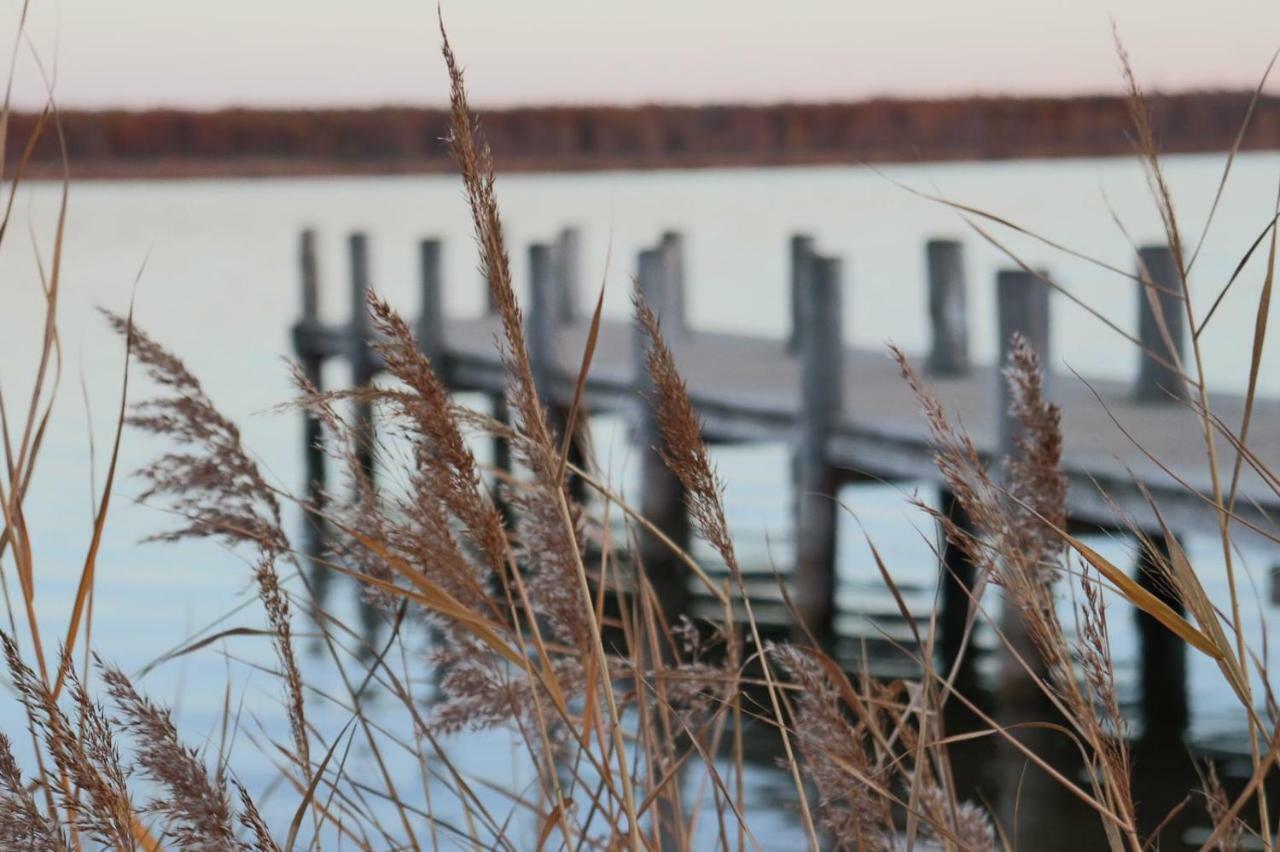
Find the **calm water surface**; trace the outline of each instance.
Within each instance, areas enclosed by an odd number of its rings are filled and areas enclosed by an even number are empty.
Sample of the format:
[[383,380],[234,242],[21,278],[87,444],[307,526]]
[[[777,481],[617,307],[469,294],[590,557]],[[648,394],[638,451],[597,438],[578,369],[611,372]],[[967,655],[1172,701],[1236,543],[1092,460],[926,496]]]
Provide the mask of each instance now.
[[[27,506],[36,548],[39,611],[51,636],[64,626],[90,534],[92,433],[100,484],[119,394],[123,352],[95,312],[97,305],[124,312],[133,294],[138,322],[184,357],[278,483],[295,489],[302,481],[298,417],[271,410],[289,395],[287,330],[297,311],[296,240],[302,226],[320,231],[324,315],[335,322],[346,317],[345,234],[357,228],[370,232],[374,286],[408,313],[415,314],[416,240],[429,234],[445,240],[446,302],[455,316],[479,311],[483,296],[459,184],[453,177],[95,183],[72,186],[61,282],[63,371],[55,415]],[[1137,243],[1160,240],[1159,221],[1136,163],[1107,160],[895,167],[885,175],[849,168],[512,176],[498,184],[518,282],[524,282],[524,246],[571,222],[583,227],[586,278],[607,283],[607,311],[623,315],[636,251],[670,227],[686,232],[691,323],[695,326],[782,336],[788,320],[786,240],[795,230],[813,232],[823,250],[845,257],[847,336],[873,347],[891,340],[918,354],[927,340],[923,243],[933,236],[957,236],[967,241],[971,325],[978,360],[994,353],[994,273],[1010,259],[948,209],[895,186],[891,178],[998,214],[1110,265],[1131,268],[1131,246],[1113,219],[1113,210]],[[208,544],[137,546],[138,540],[170,525],[165,513],[132,502],[138,483],[121,478],[99,560],[94,640],[99,651],[132,672],[221,618],[221,627],[260,624],[250,590],[243,558]],[[227,679],[245,702],[234,762],[251,789],[262,790],[273,773],[250,740],[279,731],[276,683],[210,648],[160,667],[142,681],[155,698],[172,702],[190,739],[216,738]],[[0,253],[0,384],[11,411],[29,394],[41,314],[37,254],[48,260],[59,188],[43,184],[19,192],[15,222]],[[754,565],[786,564],[790,554],[788,455],[784,446],[718,448],[716,458],[729,485],[731,518]],[[1241,156],[1192,277],[1202,311],[1272,216],[1280,156]],[[909,486],[851,486],[844,495],[917,605],[927,608],[935,585],[931,525],[904,503]],[[1137,324],[1133,284],[1095,265],[994,226],[991,234],[1032,265],[1048,267],[1070,291],[1127,329]],[[1220,390],[1243,387],[1263,263],[1254,260],[1203,337],[1210,378]],[[1060,297],[1054,307],[1055,360],[1087,375],[1132,376],[1137,358],[1130,345]],[[517,789],[532,780],[515,739],[503,732],[458,738],[447,747],[461,769]],[[1239,731],[1239,720],[1215,666],[1196,655],[1192,659],[1192,739],[1212,743]],[[1167,166],[1187,234],[1198,238],[1221,172],[1219,157],[1175,157]],[[841,597],[853,603],[883,594],[857,524],[846,517],[840,532]],[[796,836],[788,812],[764,805],[787,797],[786,781],[763,768],[752,777],[759,833],[784,843]],[[1110,618],[1122,686],[1131,701],[1135,659],[1132,618],[1118,605]],[[601,418],[601,453],[619,482],[629,481],[625,423]],[[1214,540],[1190,538],[1188,551],[1220,601],[1226,592]],[[125,434],[121,469],[133,470],[161,449],[143,435]],[[270,649],[255,639],[235,639],[221,647],[232,658],[269,662]],[[1274,553],[1242,554],[1264,602]],[[333,731],[346,722],[345,712],[316,700],[312,719]],[[1265,602],[1248,616],[1255,642],[1277,613]],[[1129,561],[1127,542],[1102,540],[1094,544],[1113,560]],[[15,731],[17,707],[0,698],[0,725]],[[337,683],[322,657],[309,661],[318,683]],[[294,798],[280,791],[268,800],[286,821]],[[1262,393],[1280,394],[1280,372],[1264,371]],[[336,366],[325,379],[336,387],[348,377]],[[417,767],[397,768],[412,790]],[[352,761],[369,760],[357,746]]]

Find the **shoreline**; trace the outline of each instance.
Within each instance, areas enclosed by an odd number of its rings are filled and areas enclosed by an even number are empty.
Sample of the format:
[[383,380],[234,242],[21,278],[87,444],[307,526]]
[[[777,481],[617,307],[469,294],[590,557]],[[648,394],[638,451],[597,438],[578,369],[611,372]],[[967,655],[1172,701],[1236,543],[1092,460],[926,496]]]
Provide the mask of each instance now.
[[[948,100],[884,100],[820,104],[522,108],[481,112],[480,119],[502,173],[556,173],[876,164],[898,164],[1121,157],[1133,155],[1129,103],[1118,95],[1069,98],[979,98]],[[447,146],[449,118],[442,109],[384,107],[346,110],[66,111],[58,115],[72,178],[92,180],[415,175],[453,173],[454,165]],[[1152,96],[1148,103],[1162,154],[1224,153],[1238,143],[1241,152],[1280,150],[1280,95],[1261,95],[1246,134],[1238,135],[1253,96],[1250,92],[1196,92]],[[63,176],[63,150],[51,124],[32,112],[10,115],[6,170],[12,176],[28,152],[23,177],[58,180]]]

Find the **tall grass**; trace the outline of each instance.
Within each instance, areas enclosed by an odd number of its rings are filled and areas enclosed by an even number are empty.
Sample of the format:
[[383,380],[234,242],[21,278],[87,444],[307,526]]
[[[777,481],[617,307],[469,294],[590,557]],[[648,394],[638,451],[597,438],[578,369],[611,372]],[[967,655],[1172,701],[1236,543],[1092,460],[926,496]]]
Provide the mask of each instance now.
[[[1091,810],[1109,849],[1142,852],[1167,840],[1139,828],[1174,816],[1142,814],[1112,656],[1105,594],[1117,593],[1216,662],[1249,721],[1251,776],[1232,797],[1209,766],[1200,793],[1212,828],[1203,848],[1238,849],[1251,837],[1272,849],[1275,829],[1264,791],[1277,759],[1276,712],[1264,662],[1248,646],[1232,559],[1240,471],[1250,467],[1280,496],[1280,481],[1248,449],[1249,413],[1237,427],[1213,416],[1198,337],[1214,311],[1198,314],[1187,278],[1197,250],[1185,248],[1142,97],[1126,64],[1137,143],[1178,264],[1195,364],[1183,366],[1202,425],[1230,590],[1229,608],[1218,610],[1173,534],[1150,552],[1165,582],[1187,606],[1187,620],[1068,532],[1059,410],[1044,397],[1037,354],[1019,339],[1004,370],[1021,430],[1011,459],[990,463],[932,394],[903,353],[893,352],[933,434],[938,469],[972,524],[934,513],[948,540],[978,568],[969,623],[989,622],[1000,642],[1006,681],[1053,708],[1046,718],[1003,720],[957,686],[957,671],[936,663],[936,613],[911,613],[887,565],[881,573],[916,641],[902,649],[920,676],[895,682],[851,675],[813,642],[770,642],[753,614],[724,506],[724,492],[660,319],[637,292],[634,317],[644,333],[663,458],[684,487],[694,527],[728,573],[729,585],[667,541],[677,560],[723,612],[705,624],[671,620],[632,540],[642,533],[662,537],[589,466],[577,466],[540,401],[512,284],[491,155],[446,37],[453,131],[449,141],[465,186],[484,272],[501,322],[509,427],[456,406],[404,320],[375,295],[367,305],[390,383],[353,391],[320,392],[297,371],[297,406],[323,423],[324,443],[356,495],[308,503],[273,484],[183,361],[124,316],[107,315],[124,342],[122,358],[146,372],[158,395],[127,407],[125,383],[114,447],[126,425],[171,445],[141,472],[148,498],[180,518],[163,540],[211,538],[247,555],[268,628],[288,740],[262,744],[295,802],[289,822],[270,825],[226,758],[185,745],[170,715],[89,647],[96,552],[109,511],[116,461],[113,453],[70,621],[50,659],[33,604],[40,572],[24,509],[61,365],[56,316],[65,194],[45,290],[45,333],[26,410],[0,407],[5,460],[0,497],[9,624],[2,640],[11,681],[26,715],[35,761],[19,767],[10,733],[0,735],[0,847],[277,849],[346,845],[364,848],[760,849],[772,841],[753,832],[745,780],[747,737],[777,738],[791,788],[790,807],[811,848],[987,850],[1034,847],[1007,808],[965,799],[954,777],[953,747],[988,737]],[[333,535],[325,566],[359,581],[365,597],[396,629],[380,648],[353,648],[339,619],[287,581],[303,562],[281,518],[292,509],[321,516]],[[515,731],[537,783],[494,795],[452,762],[441,738],[491,727]],[[346,695],[325,694],[307,684],[297,659],[293,612],[317,611],[323,646],[341,672]],[[343,412],[351,401],[376,407],[408,456],[371,446]],[[517,476],[491,478],[469,449],[477,433],[505,438],[520,466]],[[1276,252],[1275,227],[1269,226],[1248,396],[1258,385]],[[1084,772],[1064,773],[1020,735],[1037,727],[1076,749]],[[335,737],[309,718],[317,700],[344,708],[351,720]],[[402,790],[391,767],[409,762],[433,778],[421,798]],[[358,738],[378,769],[370,778],[347,771],[345,753]],[[410,619],[431,626],[430,650],[409,647],[398,627]],[[388,730],[385,707],[363,698],[372,683],[412,726]],[[399,467],[383,486],[372,482],[362,461],[370,452]],[[979,722],[970,732],[949,733],[946,709],[959,704]],[[438,677],[439,699],[427,710],[413,687],[425,672]],[[22,165],[10,182],[0,239],[5,238]],[[586,506],[574,501],[568,479],[578,477],[594,495]],[[1057,605],[1069,589],[1077,630],[1064,625]],[[580,381],[564,434],[582,419]],[[1236,448],[1229,478],[1216,438]],[[600,317],[598,306],[582,369],[588,372]],[[992,618],[992,588],[1002,594],[1007,615]],[[38,132],[57,132],[57,112],[51,108]],[[965,209],[980,233],[989,213]],[[1258,670],[1266,695],[1257,698],[1249,671]],[[625,518],[626,540],[615,540],[616,519]]]

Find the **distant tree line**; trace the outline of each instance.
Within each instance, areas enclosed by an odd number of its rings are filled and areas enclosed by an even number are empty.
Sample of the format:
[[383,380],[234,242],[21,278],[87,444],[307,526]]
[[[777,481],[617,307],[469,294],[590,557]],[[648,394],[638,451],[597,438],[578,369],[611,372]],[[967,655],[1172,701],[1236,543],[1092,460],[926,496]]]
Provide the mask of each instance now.
[[[1130,153],[1132,129],[1128,104],[1121,96],[1064,98],[979,98],[944,100],[881,100],[817,104],[525,108],[486,111],[481,118],[501,170],[557,170],[920,161],[1114,155]],[[68,111],[59,115],[73,174],[80,176],[222,174],[387,173],[443,171],[452,168],[447,150],[448,116],[442,109],[375,108],[334,110]],[[1234,142],[1252,95],[1244,92],[1199,92],[1152,97],[1150,103],[1159,144],[1166,153],[1225,150]],[[1263,96],[1241,147],[1247,150],[1280,148],[1280,96]],[[11,116],[6,151],[9,170],[22,158],[40,115],[25,113]],[[57,134],[48,128],[31,148],[30,168],[45,175],[61,167]]]

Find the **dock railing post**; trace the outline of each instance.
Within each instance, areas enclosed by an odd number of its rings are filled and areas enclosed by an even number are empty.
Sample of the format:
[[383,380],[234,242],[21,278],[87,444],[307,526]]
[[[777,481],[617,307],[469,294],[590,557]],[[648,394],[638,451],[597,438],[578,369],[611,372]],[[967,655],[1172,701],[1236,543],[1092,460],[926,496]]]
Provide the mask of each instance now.
[[[527,335],[530,360],[540,401],[545,410],[553,433],[561,440],[568,425],[568,408],[556,396],[556,384],[560,379],[559,351],[557,347],[557,331],[564,320],[562,311],[570,294],[563,288],[567,281],[562,275],[560,256],[563,246],[557,245],[531,244],[529,252],[530,274],[530,291]],[[579,466],[585,464],[585,427],[580,419],[586,414],[579,413],[579,422],[574,425],[575,437],[571,440],[569,462]],[[588,493],[580,477],[569,474],[569,494],[575,502],[583,503]]]
[[[369,388],[378,369],[371,346],[372,338],[368,300],[370,279],[367,235],[362,232],[353,232],[349,238],[350,264],[352,297],[349,339],[353,384],[357,390]],[[354,424],[357,460],[365,478],[364,486],[368,488],[368,497],[374,500],[376,492],[375,484],[376,432],[373,404],[369,401],[359,400],[354,405]],[[371,643],[376,638],[381,620],[380,611],[362,598],[359,610],[365,640]]]
[[[323,592],[327,585],[328,576],[321,559],[325,545],[326,531],[321,512],[324,508],[326,488],[326,459],[322,444],[323,430],[321,420],[309,412],[304,412],[304,452],[307,500],[313,510],[305,512],[305,552],[310,568],[311,580],[316,591],[317,602],[323,600]],[[322,366],[323,359],[310,334],[319,324],[319,279],[316,252],[316,236],[314,230],[306,229],[301,234],[299,246],[302,316],[294,335],[295,348],[305,379],[317,390],[323,390]]]
[[[633,327],[637,415],[634,438],[640,461],[640,505],[642,515],[678,547],[687,551],[690,537],[690,527],[683,486],[661,456],[662,439],[653,405],[653,387],[648,368],[649,338],[638,323]],[[640,555],[647,576],[657,595],[668,618],[673,618],[687,610],[689,591],[684,566],[667,545],[645,529],[639,533]],[[661,249],[648,249],[639,254],[637,276],[639,290],[645,301],[656,314],[665,336],[668,322],[662,307],[671,305],[666,289],[670,284]]]
[[[948,670],[961,654],[972,600],[971,595],[976,579],[976,568],[963,547],[947,539],[941,542],[940,553],[941,610],[939,620],[940,650],[944,664],[944,669]],[[938,511],[962,533],[974,534],[974,526],[955,493],[945,486],[939,489]],[[972,672],[972,665],[962,667],[962,673]],[[965,659],[971,664],[973,658],[971,654]]]
[[796,354],[799,350],[803,324],[803,311],[801,300],[810,288],[814,256],[814,242],[812,237],[806,234],[793,234],[789,241],[789,288],[791,325],[787,345],[787,353]]
[[443,377],[446,366],[443,359],[444,345],[444,312],[441,270],[441,242],[437,239],[422,239],[419,244],[420,306],[417,334],[420,351],[429,359],[435,371]]
[[678,231],[670,230],[662,233],[658,251],[661,259],[662,273],[665,279],[662,307],[654,306],[663,319],[663,330],[669,340],[688,333],[686,289],[685,244],[683,234]]
[[[1185,643],[1159,622],[1136,607],[1134,613],[1138,632],[1143,736],[1147,741],[1164,740],[1180,742],[1189,721],[1189,706],[1187,690],[1187,656]],[[1140,585],[1181,615],[1185,615],[1185,607],[1179,596],[1173,593],[1168,579],[1158,563],[1161,559],[1167,564],[1171,555],[1162,530],[1149,532],[1147,543],[1138,542],[1137,579]]]
[[[1139,369],[1133,395],[1138,401],[1150,404],[1170,403],[1185,399],[1189,390],[1180,370],[1185,350],[1186,316],[1179,271],[1172,251],[1165,244],[1140,247],[1137,259],[1138,337],[1140,342]],[[1139,638],[1144,736],[1179,738],[1184,731],[1189,717],[1187,690],[1185,644],[1142,610],[1134,609]],[[1137,583],[1180,614],[1185,612],[1184,602],[1171,590],[1155,560],[1170,557],[1163,530],[1153,529],[1146,533],[1156,553],[1141,545],[1136,567]]]
[[963,257],[963,246],[959,241],[936,239],[928,242],[926,248],[928,279],[928,303],[931,332],[931,346],[926,364],[929,375],[943,377],[954,377],[966,375],[970,369],[968,341],[966,287]]
[[[349,252],[351,283],[350,355],[353,383],[357,390],[369,387],[376,372],[372,354],[368,302],[370,283],[367,236],[362,232],[354,232],[349,237]],[[358,400],[355,405],[355,424],[357,447],[357,458],[371,489],[374,481],[375,429],[372,403]]]
[[[1015,445],[1021,434],[1021,426],[1011,410],[1013,398],[1003,371],[1009,361],[1015,333],[1021,335],[1038,355],[1045,389],[1050,388],[1051,364],[1050,311],[1050,290],[1046,273],[1007,268],[997,273],[997,300],[999,344],[999,359],[996,374],[999,435],[995,465],[1015,452]],[[1019,609],[1006,597],[1001,616],[1001,626],[1006,638],[1023,659],[1036,666],[1040,658],[1034,649]],[[1035,692],[1030,676],[1011,654],[1005,654],[1001,679],[1006,698],[1019,702],[1028,700]]]
[[[961,377],[970,372],[968,343],[966,284],[962,244],[955,240],[934,239],[926,243],[926,259],[931,340],[926,366],[927,374],[936,377]],[[976,579],[975,569],[962,548],[949,541],[943,541],[941,549],[941,586],[940,648],[944,660],[948,666],[960,655],[971,603],[970,592]],[[962,530],[968,531],[971,523],[953,493],[944,487],[939,494],[939,510]]]
[[556,337],[558,296],[552,261],[552,250],[546,243],[531,244],[528,253],[530,282],[529,305],[526,326],[530,363],[536,388],[540,401],[544,408],[550,408],[554,399],[554,383],[557,377]]
[[[498,434],[494,434],[491,439],[492,467],[495,472],[495,484],[492,492],[495,503],[510,527],[514,519],[508,502],[504,479],[510,476],[513,470],[510,444],[508,439]],[[489,394],[492,418],[502,427],[509,428],[511,424],[510,412],[505,393],[500,390]],[[497,309],[493,289],[488,282],[487,271],[481,282],[485,292],[485,313],[491,317],[497,316]]]
[[997,298],[999,345],[999,358],[997,375],[998,393],[999,452],[1003,457],[1013,450],[1020,428],[1010,411],[1012,398],[1008,383],[1002,374],[1011,351],[1013,334],[1019,333],[1038,355],[1046,389],[1050,383],[1051,370],[1050,321],[1050,288],[1044,279],[1047,275],[1020,269],[1005,269],[997,273]]
[[579,228],[570,226],[562,229],[557,236],[554,246],[554,258],[555,276],[558,287],[557,320],[562,323],[571,323],[579,318],[582,294],[581,265],[581,240]]
[[1138,306],[1139,370],[1134,392],[1136,399],[1146,402],[1173,402],[1186,398],[1187,388],[1179,367],[1183,362],[1186,333],[1186,316],[1181,289],[1180,276],[1172,251],[1164,244],[1140,247],[1137,262],[1139,283],[1137,289]]
[[795,449],[795,533],[796,537],[795,594],[798,612],[811,633],[825,644],[832,640],[836,570],[837,477],[830,453],[830,440],[842,408],[842,375],[843,359],[841,261],[836,258],[815,256],[809,289],[800,300],[803,321],[800,338],[800,407]]

